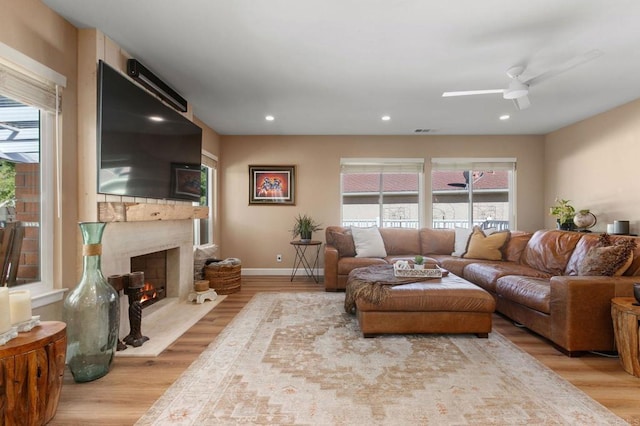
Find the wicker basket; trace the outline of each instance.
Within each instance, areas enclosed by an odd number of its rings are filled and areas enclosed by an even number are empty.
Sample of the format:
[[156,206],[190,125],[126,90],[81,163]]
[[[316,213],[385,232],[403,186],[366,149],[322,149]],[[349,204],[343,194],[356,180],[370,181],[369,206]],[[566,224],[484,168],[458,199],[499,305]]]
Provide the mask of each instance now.
[[224,295],[234,293],[240,290],[241,286],[241,264],[236,264],[212,263],[204,267],[204,279],[209,281],[209,287],[215,290],[217,294]]

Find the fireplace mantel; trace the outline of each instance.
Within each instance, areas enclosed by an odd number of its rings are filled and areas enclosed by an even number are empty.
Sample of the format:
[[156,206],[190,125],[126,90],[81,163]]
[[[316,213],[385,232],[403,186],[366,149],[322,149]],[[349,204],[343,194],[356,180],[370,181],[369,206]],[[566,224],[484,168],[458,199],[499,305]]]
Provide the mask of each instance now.
[[173,220],[200,219],[207,218],[208,214],[208,207],[204,206],[199,206],[168,204],[152,204],[129,202],[98,202],[98,220],[101,222],[125,222],[148,221]]

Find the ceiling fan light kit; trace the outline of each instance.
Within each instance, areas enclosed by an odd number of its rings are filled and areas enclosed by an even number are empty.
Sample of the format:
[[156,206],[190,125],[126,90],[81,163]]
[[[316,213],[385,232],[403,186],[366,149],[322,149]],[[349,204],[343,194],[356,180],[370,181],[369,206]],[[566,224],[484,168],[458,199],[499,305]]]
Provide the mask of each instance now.
[[509,85],[508,89],[504,90],[503,97],[505,99],[517,99],[527,95],[529,90],[527,85],[523,83],[516,79],[514,79]]

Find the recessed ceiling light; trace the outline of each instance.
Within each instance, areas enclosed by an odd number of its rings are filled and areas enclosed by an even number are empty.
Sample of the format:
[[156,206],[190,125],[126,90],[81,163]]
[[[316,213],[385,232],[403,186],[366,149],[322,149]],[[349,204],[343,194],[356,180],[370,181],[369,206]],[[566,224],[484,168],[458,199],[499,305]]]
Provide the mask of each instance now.
[[274,121],[275,119],[275,117],[271,115],[267,115],[266,117],[265,115],[265,120],[270,121]]
[[392,118],[390,116],[386,115],[385,115],[381,117],[382,121],[388,121]]
[[508,120],[510,117],[510,115],[506,114],[502,115],[499,118],[499,119],[505,121],[503,120]]
[[148,116],[149,120],[157,122],[161,122],[164,121],[164,118],[159,116]]

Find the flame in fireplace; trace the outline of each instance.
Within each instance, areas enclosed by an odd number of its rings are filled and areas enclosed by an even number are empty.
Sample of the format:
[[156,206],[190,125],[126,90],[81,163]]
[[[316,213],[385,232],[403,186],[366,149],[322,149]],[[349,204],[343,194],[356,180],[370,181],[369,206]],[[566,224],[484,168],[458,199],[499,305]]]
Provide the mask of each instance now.
[[157,298],[157,294],[155,288],[151,283],[147,282],[146,281],[142,291],[142,297],[140,301],[140,303],[144,303],[145,301],[150,300]]

